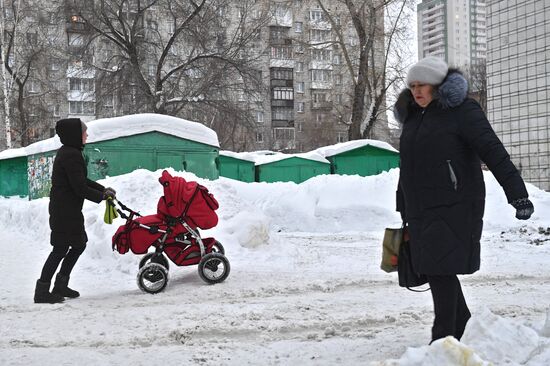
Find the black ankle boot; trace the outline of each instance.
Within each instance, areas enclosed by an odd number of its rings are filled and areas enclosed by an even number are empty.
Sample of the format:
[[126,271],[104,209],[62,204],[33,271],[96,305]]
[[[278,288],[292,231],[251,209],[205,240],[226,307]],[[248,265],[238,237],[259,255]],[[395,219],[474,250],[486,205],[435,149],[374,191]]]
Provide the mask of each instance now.
[[35,292],[34,297],[34,302],[37,303],[51,303],[49,304],[64,302],[64,297],[58,294],[54,294],[49,292],[49,287],[50,289],[51,282],[44,282],[37,280]]
[[71,298],[76,298],[80,296],[79,292],[68,287],[69,277],[64,275],[58,274],[55,281],[53,291],[52,289],[52,294],[60,295],[61,296]]

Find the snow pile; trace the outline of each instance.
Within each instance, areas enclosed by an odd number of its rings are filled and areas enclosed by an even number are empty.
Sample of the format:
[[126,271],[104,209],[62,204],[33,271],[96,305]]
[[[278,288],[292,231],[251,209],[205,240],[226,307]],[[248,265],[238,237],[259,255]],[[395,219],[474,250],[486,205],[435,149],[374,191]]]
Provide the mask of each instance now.
[[377,363],[372,363],[371,366],[414,366],[437,365],[475,366],[504,365],[546,365],[550,358],[550,339],[517,321],[497,316],[488,309],[484,307],[479,314],[474,314],[468,323],[461,342],[452,337],[441,339],[428,346],[408,349],[399,360],[389,360]]

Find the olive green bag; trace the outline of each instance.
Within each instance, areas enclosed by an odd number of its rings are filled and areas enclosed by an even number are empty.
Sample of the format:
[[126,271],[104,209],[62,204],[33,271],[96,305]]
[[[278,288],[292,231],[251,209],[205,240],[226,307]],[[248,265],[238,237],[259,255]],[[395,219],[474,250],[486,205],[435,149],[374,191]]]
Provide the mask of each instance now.
[[403,241],[404,230],[402,226],[401,228],[386,228],[384,233],[382,253],[381,269],[388,273],[397,271],[398,267],[398,258],[400,246]]

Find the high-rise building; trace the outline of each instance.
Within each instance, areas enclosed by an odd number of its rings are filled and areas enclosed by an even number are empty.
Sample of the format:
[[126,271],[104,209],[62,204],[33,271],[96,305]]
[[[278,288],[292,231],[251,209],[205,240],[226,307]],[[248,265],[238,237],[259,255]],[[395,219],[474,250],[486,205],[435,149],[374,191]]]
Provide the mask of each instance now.
[[489,120],[506,147],[525,180],[545,190],[550,190],[550,66],[550,2],[541,0],[529,0],[509,2],[494,0],[488,0],[487,5],[487,32],[488,36],[487,67],[488,114]]
[[484,62],[486,46],[485,0],[424,0],[417,6],[418,48],[418,57],[435,56],[443,59],[451,66],[458,67],[468,72],[470,65]]

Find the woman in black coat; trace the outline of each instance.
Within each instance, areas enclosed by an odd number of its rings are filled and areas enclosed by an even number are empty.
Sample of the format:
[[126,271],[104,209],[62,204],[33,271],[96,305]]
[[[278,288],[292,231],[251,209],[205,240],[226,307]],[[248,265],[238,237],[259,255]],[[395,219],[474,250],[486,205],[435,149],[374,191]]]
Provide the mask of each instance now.
[[[37,281],[34,299],[35,303],[54,303],[63,301],[65,296],[72,298],[80,296],[78,292],[69,288],[68,285],[70,274],[79,257],[86,248],[87,236],[85,230],[82,210],[84,198],[98,203],[108,197],[114,197],[115,193],[111,188],[105,188],[100,184],[87,179],[87,170],[82,151],[87,138],[86,125],[79,119],[71,118],[59,120],[56,125],[56,131],[63,145],[58,151],[55,158],[53,168],[49,207],[52,251],[44,264],[40,279]],[[56,280],[51,294],[49,290],[53,276],[62,261],[61,267]]]
[[433,57],[428,57],[421,60],[410,69],[407,78],[408,87],[400,95],[394,109],[395,116],[403,125],[400,141],[400,174],[397,192],[397,209],[408,226],[413,267],[417,273],[427,275],[434,303],[435,318],[432,330],[432,341],[451,335],[460,340],[470,315],[456,274],[471,274],[478,270],[480,265],[480,240],[482,229],[485,198],[485,189],[480,161],[485,163],[503,188],[509,203],[515,207],[517,219],[528,219],[534,210],[522,179],[501,142],[495,134],[479,104],[474,100],[467,97],[467,80],[456,70],[450,70],[443,60]]

